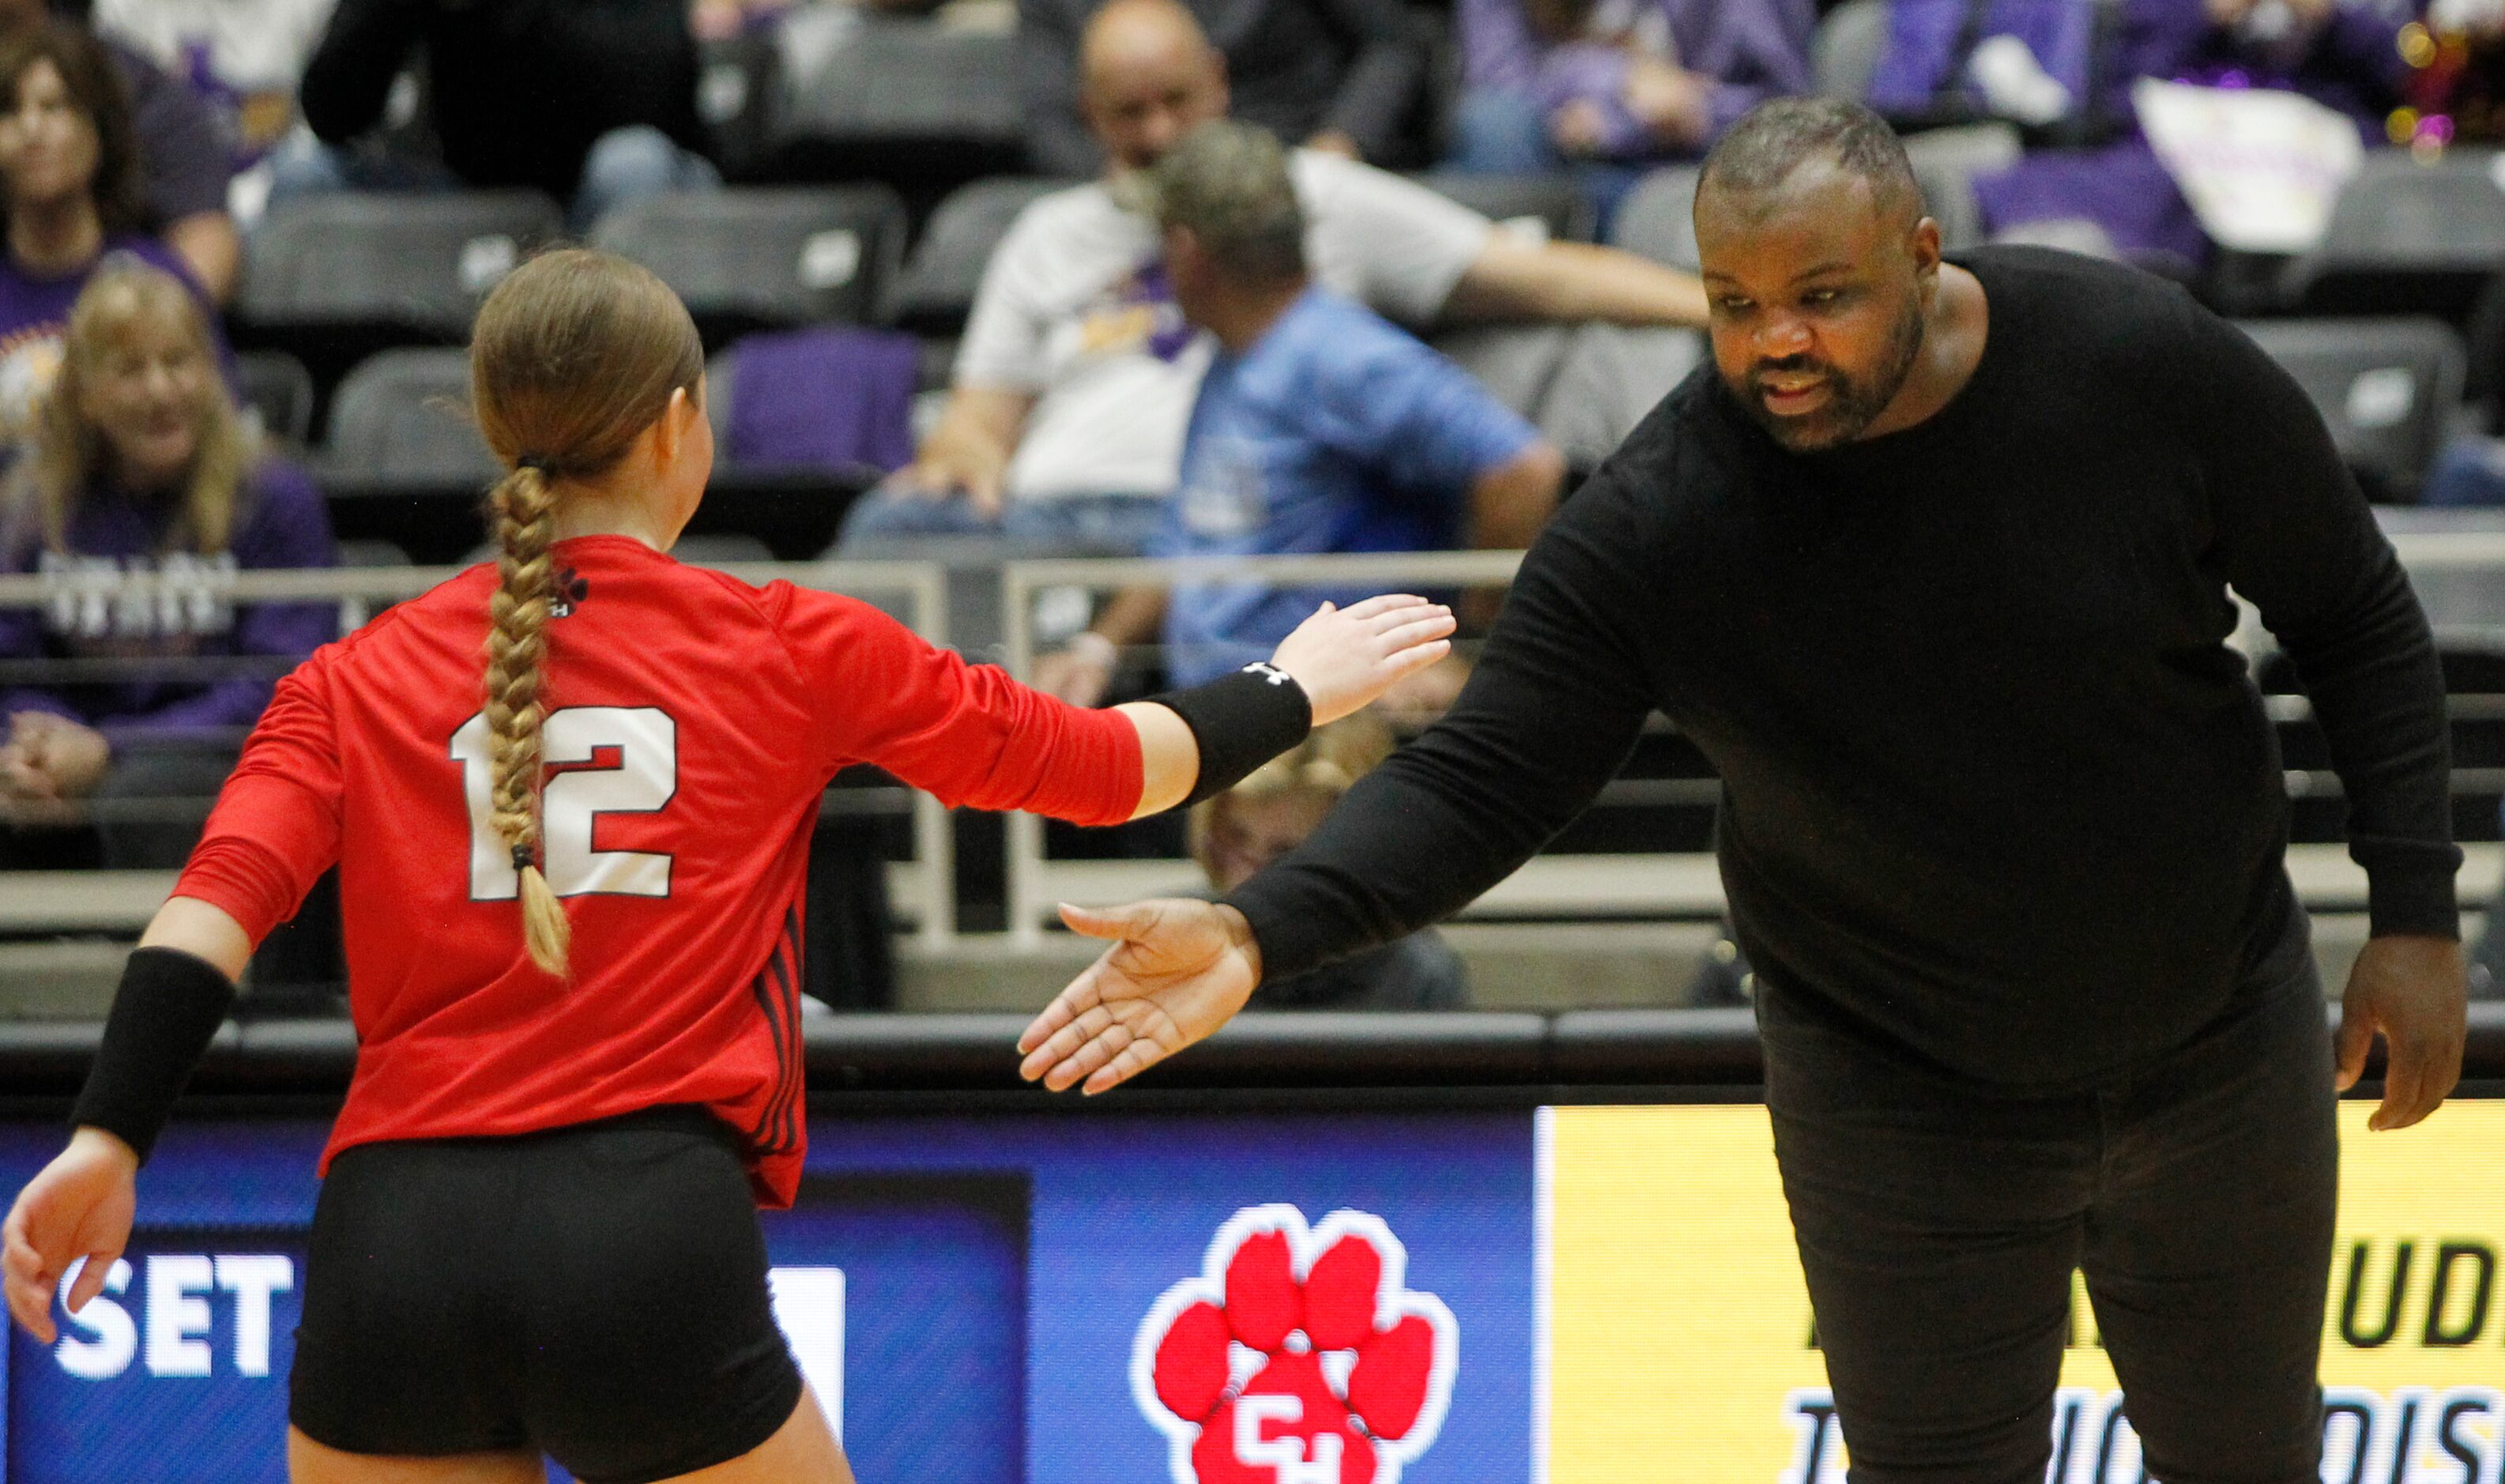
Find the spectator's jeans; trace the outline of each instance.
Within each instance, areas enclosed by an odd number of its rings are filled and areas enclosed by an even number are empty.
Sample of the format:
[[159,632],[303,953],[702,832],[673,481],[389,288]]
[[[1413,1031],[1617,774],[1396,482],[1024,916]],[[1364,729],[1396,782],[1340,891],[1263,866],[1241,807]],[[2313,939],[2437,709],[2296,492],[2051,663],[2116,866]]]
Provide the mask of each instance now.
[[2064,1346],[2072,1339],[2071,1272],[2084,1267],[2101,1340],[2118,1372],[2151,1477],[2171,1484],[2318,1484],[2321,1405],[2316,1374],[2333,1239],[2338,1159],[2325,1007],[2310,953],[2297,973],[2247,990],[2190,1043],[2135,1077],[2069,1097],[2019,1097],[1967,1082],[1830,1025],[1761,977],[1757,1001],[1776,1149],[1855,1484],[2044,1484]]
[[[1161,523],[1168,501],[1164,496],[1111,494],[1008,501],[999,520],[983,517],[962,494],[935,499],[884,487],[864,494],[845,516],[837,552],[844,558],[934,560],[947,565],[949,637],[954,647],[976,661],[1000,659],[1004,630],[998,567],[1003,561],[1022,558],[1140,555]],[[1038,639],[1053,645],[1086,622],[1091,604],[1089,594],[1075,591],[1039,609],[1061,617],[1039,624]]]
[[1464,91],[1454,114],[1452,150],[1444,167],[1460,172],[1498,175],[1545,175],[1570,169],[1595,215],[1596,236],[1604,238],[1618,206],[1648,167],[1639,163],[1597,160],[1568,163],[1552,142],[1546,114],[1535,98],[1507,89],[1472,87]]
[[[628,125],[603,133],[591,146],[569,211],[569,230],[580,237],[607,211],[624,202],[655,194],[718,189],[723,182],[712,163],[681,147],[659,130],[648,125]],[[315,141],[306,136],[272,154],[271,204],[295,196],[341,192],[433,193],[462,190],[465,183],[441,163],[369,155]]]
[[1001,543],[1003,557],[1080,555],[1127,556],[1140,554],[1161,524],[1168,503],[1167,497],[1130,494],[1082,495],[1045,499],[1009,500],[998,520],[983,516],[963,494],[934,499],[913,492],[879,490],[864,494],[846,516],[839,543],[845,556],[872,557],[910,554],[898,548],[934,537],[990,538]]
[[2505,440],[2484,437],[2466,437],[2453,440],[2441,451],[2425,479],[2420,500],[2429,507],[2505,507]]

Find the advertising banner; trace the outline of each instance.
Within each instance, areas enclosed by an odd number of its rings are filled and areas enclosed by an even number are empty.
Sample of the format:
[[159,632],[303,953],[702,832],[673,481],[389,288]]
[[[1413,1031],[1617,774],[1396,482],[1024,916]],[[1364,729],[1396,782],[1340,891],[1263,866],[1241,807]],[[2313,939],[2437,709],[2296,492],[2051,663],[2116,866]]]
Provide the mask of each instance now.
[[[1768,1116],[1761,1106],[1563,1108],[1541,1113],[1549,1259],[1548,1484],[1623,1484],[1641,1479],[1843,1484],[1845,1460],[1773,1157]],[[2495,1269],[2505,1235],[2505,1105],[2460,1099],[2416,1129],[2377,1136],[2364,1128],[2372,1103],[2342,1103],[2343,1194],[2323,1338],[2325,1484],[2495,1484],[2505,1458],[2505,1314]],[[2142,1484],[2142,1463],[2083,1287],[2074,1279],[2070,1333],[2055,1418],[2051,1484]]]
[[[1845,1460],[1760,1106],[1696,1105],[1473,1112],[820,1117],[797,1206],[765,1218],[776,1315],[864,1480],[990,1484],[1842,1484]],[[139,1230],[100,1299],[47,1347],[13,1331],[0,1385],[8,1430],[0,1484],[252,1484],[282,1479],[287,1382],[323,1128],[307,1120],[180,1121],[142,1177]],[[2420,1129],[2370,1136],[2366,1104],[2343,1104],[2344,1195],[2324,1335],[2326,1484],[2498,1484],[2505,1467],[2504,1105],[2457,1100]],[[2141,1484],[2142,1462],[2084,1292],[2075,1292],[2048,1484]],[[0,1184],[13,1189],[59,1146],[56,1128],[0,1123]]]
[[[1197,1484],[1529,1484],[1535,1285],[1533,1114],[1517,1113],[818,1118],[795,1209],[764,1217],[777,1317],[864,1481]],[[48,1347],[16,1330],[7,1344],[5,1484],[253,1484],[282,1480],[287,1384],[323,1128],[305,1121],[178,1121],[142,1176],[139,1229],[104,1293]],[[52,1127],[0,1124],[0,1185],[12,1191],[59,1147]]]

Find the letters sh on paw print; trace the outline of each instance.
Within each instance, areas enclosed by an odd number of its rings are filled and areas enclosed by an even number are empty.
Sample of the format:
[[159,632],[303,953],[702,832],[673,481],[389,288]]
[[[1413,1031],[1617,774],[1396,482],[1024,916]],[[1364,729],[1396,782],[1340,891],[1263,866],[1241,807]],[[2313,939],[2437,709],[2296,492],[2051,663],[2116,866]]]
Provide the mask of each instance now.
[[1352,1211],[1333,1212],[1312,1228],[1294,1206],[1275,1204],[1242,1210],[1217,1230],[1199,1276],[1175,1285],[1151,1307],[1135,1339],[1131,1382],[1142,1412],[1168,1436],[1174,1484],[1397,1484],[1402,1468],[1431,1445],[1445,1414],[1458,1362],[1458,1331],[1452,1313],[1436,1296],[1406,1289],[1406,1251],[1379,1217]]

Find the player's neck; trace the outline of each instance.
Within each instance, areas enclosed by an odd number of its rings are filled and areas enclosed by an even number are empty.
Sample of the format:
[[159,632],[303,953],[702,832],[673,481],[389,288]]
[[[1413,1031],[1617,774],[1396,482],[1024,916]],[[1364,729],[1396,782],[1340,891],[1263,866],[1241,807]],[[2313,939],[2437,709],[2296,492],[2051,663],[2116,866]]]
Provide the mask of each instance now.
[[640,542],[659,551],[666,551],[674,542],[678,531],[668,528],[648,502],[637,498],[617,496],[584,484],[563,491],[555,521],[555,539],[561,541],[589,536],[620,536]]

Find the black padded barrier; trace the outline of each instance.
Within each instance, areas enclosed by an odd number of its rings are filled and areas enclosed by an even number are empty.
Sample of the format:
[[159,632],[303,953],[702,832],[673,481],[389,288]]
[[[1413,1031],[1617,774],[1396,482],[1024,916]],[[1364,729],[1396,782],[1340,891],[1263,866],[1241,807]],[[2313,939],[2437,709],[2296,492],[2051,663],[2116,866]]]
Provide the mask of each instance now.
[[[1747,1088],[1760,1079],[1753,1021],[1746,1009],[1625,1009],[1542,1014],[1488,1012],[1392,1014],[1278,1012],[1244,1015],[1213,1039],[1152,1070],[1132,1085],[1142,1089],[1333,1091],[1359,1105],[1379,1093],[1407,1101],[1441,1088],[1475,1099],[1490,1094],[1571,1100],[1607,1090]],[[862,1014],[812,1019],[804,1026],[809,1085],[820,1092],[990,1093],[1020,1090],[1014,1042],[1027,1018],[1016,1014]],[[336,1098],[344,1090],[356,1057],[353,1031],[341,1019],[256,1019],[222,1027],[193,1087],[198,1097]],[[66,1100],[77,1091],[101,1032],[101,1021],[0,1023],[0,1099]],[[2505,1082],[2505,1001],[2471,1006],[2464,1082]],[[2367,1077],[2380,1076],[2380,1052]]]

